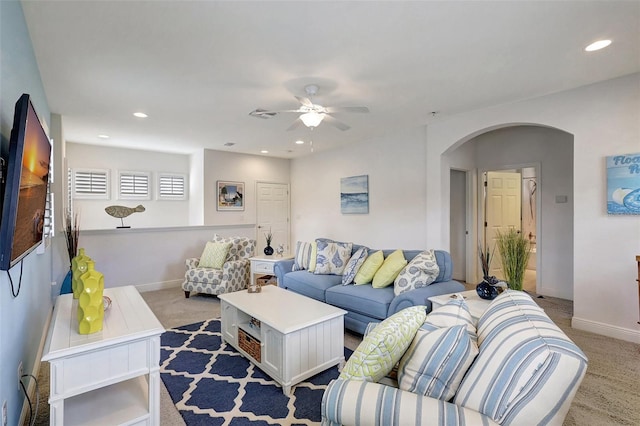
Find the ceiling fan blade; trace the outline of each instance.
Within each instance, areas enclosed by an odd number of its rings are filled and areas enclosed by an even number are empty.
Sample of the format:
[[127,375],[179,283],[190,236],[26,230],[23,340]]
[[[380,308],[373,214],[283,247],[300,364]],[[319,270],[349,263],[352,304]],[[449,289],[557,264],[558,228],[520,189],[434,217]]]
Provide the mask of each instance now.
[[290,131],[297,129],[303,124],[301,120],[298,118],[285,130]]
[[350,126],[338,120],[332,116],[327,114],[325,114],[323,121],[337,128],[342,131],[346,131],[346,130],[350,129]]
[[314,105],[308,98],[295,96],[296,99],[304,106],[309,108],[313,108]]
[[249,115],[252,116],[260,118],[271,118],[280,113],[302,113],[305,111],[295,110],[269,110],[257,109],[255,110],[250,112]]
[[328,113],[350,112],[353,113],[368,113],[369,109],[366,107],[361,106],[359,107],[329,107],[325,108]]

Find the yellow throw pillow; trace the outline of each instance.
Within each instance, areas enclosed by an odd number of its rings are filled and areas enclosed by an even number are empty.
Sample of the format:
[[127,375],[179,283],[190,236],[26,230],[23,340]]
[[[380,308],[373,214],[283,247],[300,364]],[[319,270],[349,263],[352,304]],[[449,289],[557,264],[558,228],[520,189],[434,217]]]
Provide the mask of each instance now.
[[379,268],[383,265],[384,260],[384,256],[382,251],[378,251],[368,256],[363,265],[361,266],[354,279],[354,285],[360,285],[370,283],[374,277]]
[[200,258],[198,265],[199,267],[208,268],[221,269],[223,266],[232,243],[230,242],[225,243],[221,243],[207,242],[204,250]]
[[375,288],[382,288],[392,284],[397,276],[408,263],[403,254],[402,250],[396,250],[387,257],[382,265],[374,275],[372,285]]
[[311,243],[311,252],[309,266],[308,271],[310,272],[314,272],[316,268],[317,262],[317,241],[316,243],[315,241]]

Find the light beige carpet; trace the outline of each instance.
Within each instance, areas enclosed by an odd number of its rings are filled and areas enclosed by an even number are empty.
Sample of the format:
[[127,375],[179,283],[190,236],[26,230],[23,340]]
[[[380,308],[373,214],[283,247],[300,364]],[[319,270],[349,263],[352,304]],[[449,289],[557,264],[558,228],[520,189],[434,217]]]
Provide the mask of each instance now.
[[[640,345],[570,328],[570,322],[573,310],[571,301],[553,298],[538,298],[534,295],[535,299],[550,317],[585,353],[590,360],[587,373],[577,393],[564,424],[566,426],[640,425]],[[166,329],[219,317],[220,313],[220,302],[215,296],[193,295],[187,300],[180,288],[146,292],[141,294]],[[41,391],[41,402],[36,425],[44,426],[49,424],[48,408],[49,366],[43,362],[38,379]],[[171,426],[185,424],[172,402],[163,384],[161,390],[161,424]],[[361,340],[361,336],[345,332],[345,346],[354,350]]]

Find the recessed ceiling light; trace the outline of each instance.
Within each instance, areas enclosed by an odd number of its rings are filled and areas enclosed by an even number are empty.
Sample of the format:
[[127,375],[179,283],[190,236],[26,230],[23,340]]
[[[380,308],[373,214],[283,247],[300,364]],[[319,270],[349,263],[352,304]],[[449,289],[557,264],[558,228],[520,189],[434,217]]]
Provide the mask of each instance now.
[[610,40],[599,40],[597,41],[592,43],[585,47],[585,51],[591,52],[592,51],[596,51],[604,48],[610,45],[613,42]]
[[305,143],[303,140],[296,140],[295,143],[299,145],[301,145]]
[[98,137],[99,138],[103,139],[107,139],[111,136],[104,134],[99,134]]
[[261,150],[260,152],[264,154],[268,153],[270,151],[266,150]]
[[223,144],[225,145],[223,146],[230,147],[235,145],[235,142],[228,142]]
[[134,116],[140,118],[147,118],[148,116],[148,115],[142,112],[137,112],[133,113]]

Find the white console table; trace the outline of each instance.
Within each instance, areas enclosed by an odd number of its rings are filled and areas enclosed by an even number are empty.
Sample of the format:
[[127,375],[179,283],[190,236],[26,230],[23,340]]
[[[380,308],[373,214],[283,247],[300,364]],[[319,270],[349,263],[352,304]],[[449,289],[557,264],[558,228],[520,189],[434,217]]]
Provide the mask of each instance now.
[[104,289],[104,295],[112,299],[112,305],[105,313],[102,331],[86,335],[78,334],[77,303],[70,294],[62,295],[57,298],[42,360],[50,362],[50,425],[160,425],[159,411],[160,385],[159,363],[160,359],[160,336],[165,330],[133,286]]

